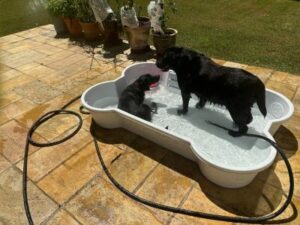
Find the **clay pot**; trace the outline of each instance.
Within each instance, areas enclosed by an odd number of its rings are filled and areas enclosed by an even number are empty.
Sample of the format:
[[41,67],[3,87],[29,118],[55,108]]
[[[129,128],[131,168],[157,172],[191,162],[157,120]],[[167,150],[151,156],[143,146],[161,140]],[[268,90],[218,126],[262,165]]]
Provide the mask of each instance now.
[[167,48],[175,46],[176,42],[177,30],[170,28],[168,28],[165,33],[166,34],[162,35],[156,33],[152,33],[151,35],[153,39],[153,44],[156,50],[157,56],[162,55]]
[[131,50],[132,53],[142,53],[146,51],[149,51],[150,49],[148,42],[149,35],[150,31],[151,24],[149,18],[145,17],[140,17],[138,18],[139,22],[139,26],[135,28],[125,27],[124,28],[125,32],[127,36],[128,40]]
[[98,23],[95,22],[91,23],[80,22],[80,24],[82,28],[83,33],[85,38],[89,40],[93,40],[98,39],[100,34],[100,30],[98,26]]
[[60,35],[68,33],[67,27],[66,26],[63,20],[63,18],[57,16],[53,16],[52,19],[53,24],[56,32],[58,36],[59,35]]
[[70,34],[75,37],[77,37],[82,35],[82,30],[81,26],[79,22],[79,19],[75,18],[70,18],[64,17],[66,18],[63,18],[66,25]]

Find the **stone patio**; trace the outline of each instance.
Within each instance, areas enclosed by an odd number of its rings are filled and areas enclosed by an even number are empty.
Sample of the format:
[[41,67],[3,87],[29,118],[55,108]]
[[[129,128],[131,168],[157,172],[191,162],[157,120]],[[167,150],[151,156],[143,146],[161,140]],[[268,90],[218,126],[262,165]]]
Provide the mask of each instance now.
[[[34,120],[50,110],[57,109],[91,85],[100,82],[117,78],[123,69],[137,60],[153,60],[152,52],[137,59],[131,55],[127,45],[104,51],[101,45],[93,49],[87,45],[82,46],[76,41],[72,41],[67,38],[55,38],[55,32],[52,25],[47,25],[0,38],[0,204],[0,225],[20,225],[27,224],[23,208],[22,188],[21,184],[22,176],[23,154],[26,132]],[[283,162],[279,157],[271,168],[259,174],[251,184],[244,188],[234,190],[218,187],[204,178],[196,164],[134,134],[122,129],[110,130],[98,129],[99,143],[110,171],[117,180],[131,191],[142,197],[172,206],[226,215],[253,216],[269,213],[279,207],[286,197],[285,193],[288,188],[288,176]],[[29,161],[29,199],[35,224],[58,225],[125,224],[132,225],[161,224],[180,225],[203,224],[231,224],[169,213],[147,207],[128,198],[110,183],[101,168],[89,132],[91,120],[89,116],[83,114],[84,122],[83,129],[73,138],[58,146],[43,148],[31,147]],[[293,117],[279,129],[275,136],[276,140],[285,151],[293,167],[295,179],[295,191],[293,202],[284,213],[273,221],[274,224],[300,224],[300,154],[299,150],[300,132],[300,77],[282,72],[215,59],[218,63],[230,66],[243,68],[259,76],[265,83],[267,87],[282,93],[294,102],[295,110]],[[73,130],[77,120],[70,116],[59,116],[40,127],[35,135],[35,140],[52,141]],[[78,112],[79,101],[69,108]]]

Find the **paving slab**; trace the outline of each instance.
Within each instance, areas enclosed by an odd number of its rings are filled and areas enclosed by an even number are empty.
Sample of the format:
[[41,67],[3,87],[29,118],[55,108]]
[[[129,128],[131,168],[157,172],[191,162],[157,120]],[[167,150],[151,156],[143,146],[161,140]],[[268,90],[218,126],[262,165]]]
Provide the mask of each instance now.
[[[38,186],[54,199],[57,203],[62,204],[65,202],[96,175],[100,173],[102,169],[99,162],[95,149],[94,143],[90,143],[79,152],[77,153],[68,160],[60,165],[59,167],[38,182]],[[101,145],[100,147],[103,155],[105,155],[105,162],[109,163],[117,156],[123,151],[115,147],[112,148],[110,145]]]
[[[11,225],[27,225],[28,223],[25,215],[23,203],[22,192],[22,173],[14,168],[9,168],[9,169],[0,174],[0,197],[1,201],[0,208],[0,224]],[[46,219],[57,209],[57,205],[50,199],[39,189],[30,181],[28,183],[28,197],[32,215],[35,224],[39,224]]]
[[[233,190],[219,187],[204,178],[196,164],[132,133],[123,129],[105,129],[95,125],[89,115],[83,115],[83,128],[75,137],[61,145],[45,148],[30,147],[29,166],[29,193],[34,221],[38,224],[54,225],[119,224],[163,224],[167,225],[202,224],[238,224],[219,222],[168,213],[147,207],[130,199],[124,195],[110,183],[101,168],[89,133],[90,129],[95,133],[106,163],[113,176],[128,189],[147,199],[174,206],[226,215],[253,216],[268,213],[279,207],[284,202],[289,183],[287,173],[282,160],[278,156],[272,166],[258,175],[248,187]],[[21,180],[25,139],[27,130],[37,118],[49,111],[58,109],[74,97],[80,95],[88,86],[118,78],[126,67],[136,62],[147,61],[155,62],[153,51],[143,55],[132,55],[126,41],[120,46],[104,50],[101,43],[95,47],[90,46],[80,40],[71,40],[67,37],[57,39],[53,25],[46,25],[0,38],[0,200],[0,224],[26,224],[21,192]],[[281,126],[274,136],[279,146],[286,152],[294,172],[295,184],[295,192],[292,205],[273,222],[277,224],[299,224],[300,194],[299,186],[300,182],[299,152],[300,132],[300,76],[280,71],[218,59],[212,59],[217,63],[227,66],[244,69],[256,75],[270,88],[283,94],[293,101],[295,112],[292,118]],[[76,118],[69,116],[56,116],[38,129],[33,139],[43,142],[57,140],[70,133],[78,122]],[[80,101],[76,101],[68,109],[79,112]]]
[[108,182],[100,177],[98,177],[85,188],[73,199],[67,204],[66,209],[74,215],[79,222],[85,225],[104,224],[114,225],[117,224],[128,225],[137,224],[150,225],[155,225],[162,224],[152,213],[152,212],[143,206],[128,198],[117,190],[117,189]]

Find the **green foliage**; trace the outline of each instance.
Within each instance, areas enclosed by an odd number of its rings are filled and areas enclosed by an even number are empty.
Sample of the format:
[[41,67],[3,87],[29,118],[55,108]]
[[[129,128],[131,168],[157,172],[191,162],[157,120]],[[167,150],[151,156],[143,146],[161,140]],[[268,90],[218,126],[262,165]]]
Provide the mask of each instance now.
[[96,20],[93,12],[88,2],[88,0],[73,0],[75,4],[74,3],[77,13],[77,15],[81,22],[96,22]]
[[62,16],[62,15],[64,11],[64,1],[62,0],[48,0],[47,3],[47,9],[51,15],[56,16]]
[[47,5],[47,9],[51,15],[56,16],[60,16],[73,18],[76,17],[76,9],[75,9],[73,0],[48,0]]
[[177,10],[175,2],[172,0],[164,0],[166,1],[162,1],[164,12],[164,14],[160,18],[161,26],[164,31],[166,31],[168,27],[166,26],[168,25],[166,25],[169,18],[169,16],[170,12],[174,14],[178,11]]
[[74,0],[64,0],[65,4],[65,9],[64,16],[66,17],[68,17],[72,18],[77,17],[77,12],[74,4]]

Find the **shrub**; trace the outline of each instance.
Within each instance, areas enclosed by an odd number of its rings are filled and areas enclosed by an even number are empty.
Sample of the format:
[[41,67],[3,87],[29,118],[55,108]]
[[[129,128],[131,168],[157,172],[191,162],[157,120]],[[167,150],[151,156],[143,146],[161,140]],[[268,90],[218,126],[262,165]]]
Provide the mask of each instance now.
[[48,0],[47,3],[47,9],[51,15],[56,16],[60,16],[73,18],[77,16],[76,9],[74,5],[74,0]]
[[77,15],[81,22],[85,22],[87,23],[92,22],[96,22],[96,20],[92,9],[89,4],[88,0],[74,0],[75,4],[76,12],[77,10]]

